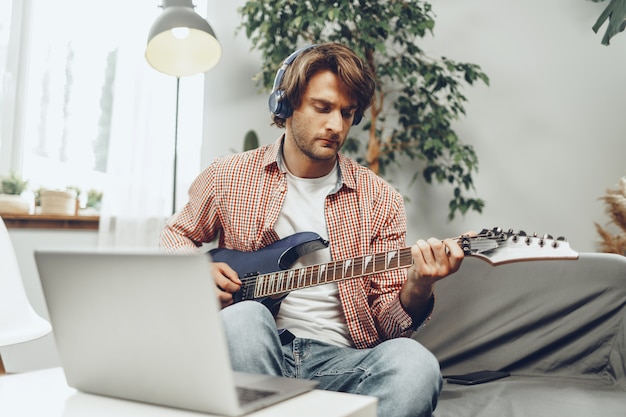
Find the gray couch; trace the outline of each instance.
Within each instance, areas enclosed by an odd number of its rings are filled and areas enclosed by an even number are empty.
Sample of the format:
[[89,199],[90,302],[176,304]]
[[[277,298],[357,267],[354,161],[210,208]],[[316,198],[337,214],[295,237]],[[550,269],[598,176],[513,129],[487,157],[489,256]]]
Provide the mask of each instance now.
[[446,382],[435,413],[435,417],[555,417],[626,416],[626,257],[608,254],[584,253],[576,260],[543,260],[492,266],[482,260],[470,257],[465,260],[460,271],[437,284],[436,290],[437,298],[432,321],[414,336],[439,358],[443,375],[460,374],[482,370],[508,370],[512,376],[471,387]]

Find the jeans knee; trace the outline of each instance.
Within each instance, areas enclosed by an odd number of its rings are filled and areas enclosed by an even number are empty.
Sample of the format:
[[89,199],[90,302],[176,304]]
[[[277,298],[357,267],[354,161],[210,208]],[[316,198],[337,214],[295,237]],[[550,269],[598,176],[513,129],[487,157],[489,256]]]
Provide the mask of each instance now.
[[254,329],[258,329],[275,326],[274,318],[269,310],[261,303],[253,301],[242,301],[222,309],[220,313],[226,328],[235,331],[246,331],[250,328]]
[[221,310],[221,317],[223,321],[232,367],[237,371],[255,373],[263,373],[281,375],[282,352],[272,314],[265,306],[258,302],[252,301],[243,301],[227,307]]
[[371,376],[375,381],[373,389],[369,394],[379,397],[379,416],[395,416],[418,417],[431,416],[436,405],[443,382],[438,361],[434,355],[415,340],[408,338],[398,338],[383,342],[375,348],[375,365]]
[[400,380],[404,380],[405,384],[400,383],[398,386],[404,386],[408,389],[412,389],[416,384],[426,387],[440,387],[442,380],[439,363],[437,359],[431,352],[416,341],[409,338],[398,338],[391,341],[390,345],[391,352],[385,352],[394,358],[391,362],[392,371]]

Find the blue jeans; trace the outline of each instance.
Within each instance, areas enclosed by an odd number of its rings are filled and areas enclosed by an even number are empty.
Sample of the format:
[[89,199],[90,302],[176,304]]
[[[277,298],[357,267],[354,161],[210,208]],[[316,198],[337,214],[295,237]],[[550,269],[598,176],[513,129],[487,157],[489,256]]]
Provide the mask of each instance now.
[[335,346],[309,339],[297,338],[283,346],[278,336],[273,316],[265,306],[255,301],[243,301],[225,308],[221,312],[233,369],[237,371],[308,379],[318,381],[321,389],[373,396],[378,398],[378,417],[408,417],[431,416],[436,405],[443,383],[437,358],[416,341],[409,338],[399,338],[386,341],[369,350]]

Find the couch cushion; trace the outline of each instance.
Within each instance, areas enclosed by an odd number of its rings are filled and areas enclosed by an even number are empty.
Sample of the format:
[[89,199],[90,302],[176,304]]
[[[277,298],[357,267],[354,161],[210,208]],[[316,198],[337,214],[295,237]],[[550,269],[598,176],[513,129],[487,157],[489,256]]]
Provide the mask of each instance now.
[[493,266],[477,258],[467,258],[457,273],[437,283],[435,309],[432,320],[413,336],[438,357],[444,374],[464,373],[486,369],[510,371],[514,375],[546,375],[624,385],[626,348],[625,333],[626,301],[626,258],[618,255],[591,253],[582,253],[578,260],[547,260],[515,263]]
[[626,394],[621,386],[604,384],[597,381],[584,381],[574,378],[510,376],[504,379],[474,386],[465,386],[446,383],[433,417],[590,417],[594,416],[611,417],[623,417],[626,413]]

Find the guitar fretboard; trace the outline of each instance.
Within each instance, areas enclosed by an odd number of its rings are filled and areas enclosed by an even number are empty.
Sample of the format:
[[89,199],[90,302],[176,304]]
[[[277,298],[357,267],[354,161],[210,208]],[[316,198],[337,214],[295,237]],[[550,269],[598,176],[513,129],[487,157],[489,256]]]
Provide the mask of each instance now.
[[266,297],[305,288],[369,275],[407,267],[411,266],[413,262],[410,247],[395,250],[343,260],[282,271],[274,272],[256,276],[254,297]]

